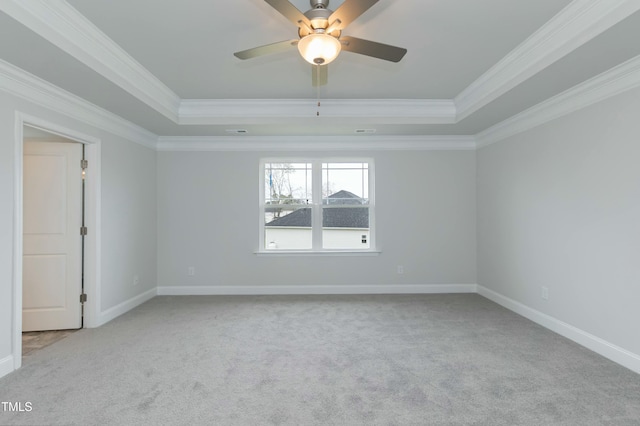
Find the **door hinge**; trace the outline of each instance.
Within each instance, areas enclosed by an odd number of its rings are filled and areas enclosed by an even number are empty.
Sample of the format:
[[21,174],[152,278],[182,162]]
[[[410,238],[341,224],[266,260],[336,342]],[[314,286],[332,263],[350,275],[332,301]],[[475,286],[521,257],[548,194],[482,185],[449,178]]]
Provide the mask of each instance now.
[[87,300],[87,295],[84,293],[83,292],[80,296],[80,303],[85,303]]
[[82,226],[80,229],[80,235],[85,236],[87,235],[88,231],[86,226]]
[[84,159],[82,159],[81,162],[81,168],[83,169],[87,169],[88,167],[88,160]]

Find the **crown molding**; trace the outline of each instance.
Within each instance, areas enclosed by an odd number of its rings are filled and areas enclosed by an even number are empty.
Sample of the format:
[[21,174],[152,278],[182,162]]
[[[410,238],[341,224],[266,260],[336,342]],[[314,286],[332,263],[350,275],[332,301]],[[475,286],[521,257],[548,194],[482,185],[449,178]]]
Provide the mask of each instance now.
[[65,1],[29,0],[4,0],[1,4],[1,10],[72,56],[174,122],[178,122],[178,111],[180,99],[176,94],[108,37],[86,18]]
[[476,150],[476,141],[474,136],[362,136],[327,136],[319,137],[297,136],[275,137],[230,136],[224,137],[158,137],[157,151],[290,151],[392,151],[449,150]]
[[317,120],[318,110],[321,118],[358,119],[366,123],[370,118],[380,124],[380,119],[395,123],[446,124],[455,123],[456,109],[453,100],[372,99],[362,100],[346,100],[332,99],[322,100],[319,108],[316,100],[306,99],[295,99],[277,100],[273,99],[231,100],[210,100],[189,99],[181,101],[179,111],[179,124],[195,125],[224,124],[230,119],[239,124],[259,123],[279,121],[289,122],[293,119],[311,118]]
[[[65,1],[29,0],[4,0],[0,5],[3,11],[174,122],[183,125],[221,124],[232,117],[237,124],[289,122],[293,119],[316,118],[316,102],[307,100],[215,100],[182,99],[128,54],[87,19]],[[391,124],[450,124],[462,120],[551,64],[640,9],[639,0],[575,0],[566,7],[493,67],[451,100],[324,100],[320,109],[320,118],[329,117],[339,120],[357,118],[365,124],[372,119]]]
[[640,87],[640,55],[601,74],[571,88],[489,128],[477,134],[478,148],[486,146],[523,132],[540,125],[624,92]]
[[287,151],[333,150],[337,151],[360,150],[471,150],[489,145],[628,90],[640,87],[640,55],[541,103],[472,136],[392,136],[362,135],[342,137],[303,137],[299,136],[279,137],[230,136],[222,137],[159,137],[151,132],[29,73],[5,61],[0,60],[0,90],[73,118],[149,148],[161,151]]
[[542,70],[640,9],[640,2],[636,0],[575,0],[566,7],[521,44],[454,98],[457,109],[457,121],[462,120]]
[[[252,136],[198,137],[159,137],[151,132],[58,87],[5,61],[0,60],[0,90],[33,103],[44,108],[49,109],[149,148],[161,151],[303,151],[322,150],[345,151],[388,150],[476,150],[476,141],[474,136],[386,136],[374,135],[334,136],[280,136],[266,137]],[[362,102],[344,101],[345,104]],[[407,104],[420,104],[410,100]]]
[[0,90],[43,107],[65,115],[79,121],[122,137],[126,139],[152,149],[156,148],[157,135],[85,100],[64,90],[9,63],[0,59]]
[[[0,5],[3,11],[167,117],[177,124],[186,125],[226,124],[230,118],[237,124],[290,122],[295,119],[299,123],[329,119],[332,124],[355,118],[364,125],[372,121],[394,124],[451,124],[461,120],[628,16],[640,9],[639,0],[575,0],[493,67],[452,100],[413,100],[385,99],[363,100],[324,100],[318,112],[316,100],[215,100],[181,99],[65,1],[29,0],[3,0]],[[0,59],[0,90],[7,92],[150,148],[166,151],[330,150],[376,150],[473,149],[491,144],[639,85],[638,58],[635,58],[472,136],[408,136],[394,137],[363,135],[343,137],[255,137],[247,136],[213,137],[158,137],[151,132],[22,70]]]

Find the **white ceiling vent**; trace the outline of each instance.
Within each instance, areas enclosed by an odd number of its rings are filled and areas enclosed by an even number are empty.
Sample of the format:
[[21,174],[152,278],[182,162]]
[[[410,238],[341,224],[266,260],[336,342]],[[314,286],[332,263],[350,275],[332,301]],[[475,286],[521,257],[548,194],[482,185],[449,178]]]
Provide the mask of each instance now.
[[227,129],[225,130],[227,133],[236,134],[246,134],[249,132],[245,129]]

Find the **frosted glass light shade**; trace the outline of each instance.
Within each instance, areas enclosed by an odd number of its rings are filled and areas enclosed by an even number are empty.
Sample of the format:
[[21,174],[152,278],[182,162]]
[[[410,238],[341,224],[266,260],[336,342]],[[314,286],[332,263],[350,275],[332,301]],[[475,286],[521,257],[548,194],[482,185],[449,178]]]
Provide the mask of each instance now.
[[330,63],[337,57],[341,50],[341,43],[335,37],[322,33],[314,33],[303,37],[298,43],[298,49],[303,58],[308,62],[315,65],[324,65]]

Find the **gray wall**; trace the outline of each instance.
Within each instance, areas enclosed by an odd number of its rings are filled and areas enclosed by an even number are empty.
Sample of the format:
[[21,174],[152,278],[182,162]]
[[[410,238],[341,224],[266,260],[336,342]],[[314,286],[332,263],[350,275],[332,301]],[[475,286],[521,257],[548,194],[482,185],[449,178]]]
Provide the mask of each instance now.
[[[281,153],[275,152],[158,152],[158,266],[158,286],[353,285],[432,284],[476,284],[475,177],[475,151],[375,152]],[[264,257],[253,254],[258,248],[258,192],[259,158],[280,156],[295,157],[374,157],[375,166],[377,247],[383,251],[378,257]],[[188,266],[196,267],[196,276],[187,276]],[[397,265],[404,265],[404,275],[397,275]]]
[[[156,260],[157,232],[157,221],[156,152],[140,145],[112,137],[103,143],[102,156],[102,285],[101,311],[104,311],[157,286],[157,264]],[[137,286],[133,286],[133,276],[137,274],[141,283]]]
[[[101,205],[102,229],[101,260],[102,265],[101,284],[102,311],[156,287],[156,179],[156,152],[117,136],[84,124],[0,91],[0,360],[12,355],[13,303],[12,285],[13,279],[14,186],[15,154],[14,122],[15,110],[20,111],[91,136],[101,138],[102,173],[101,177],[102,193]],[[132,287],[132,277],[134,273],[139,273],[141,281],[139,286]]]
[[[478,283],[500,294],[587,332],[636,354],[640,354],[640,340],[638,336],[640,288],[640,91],[636,89],[594,105],[504,141],[480,149],[477,153],[478,183]],[[549,290],[549,301],[542,300],[541,289],[545,285]]]

